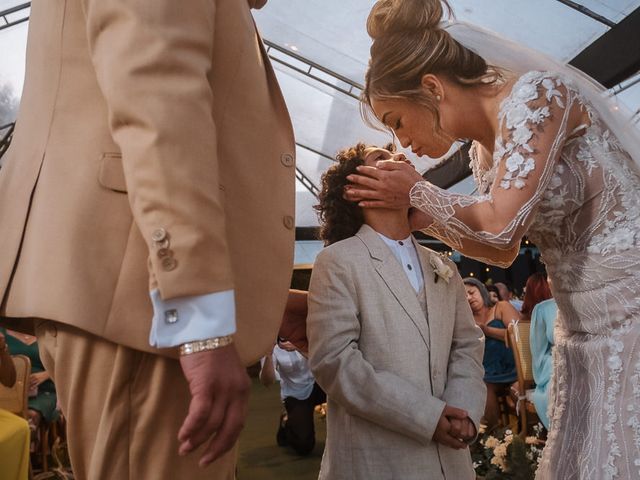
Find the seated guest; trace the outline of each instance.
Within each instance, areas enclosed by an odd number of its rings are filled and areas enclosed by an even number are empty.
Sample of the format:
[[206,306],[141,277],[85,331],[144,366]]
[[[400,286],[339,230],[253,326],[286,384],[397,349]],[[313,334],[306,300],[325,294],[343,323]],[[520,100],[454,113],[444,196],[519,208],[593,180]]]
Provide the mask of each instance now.
[[[9,480],[27,480],[29,473],[29,443],[30,433],[27,421],[5,410],[0,409],[0,478]],[[0,332],[0,384],[11,389],[16,381],[16,371],[4,335]]]
[[284,409],[280,419],[276,439],[279,446],[289,446],[302,456],[311,452],[315,445],[314,410],[316,405],[324,403],[326,399],[325,394],[315,382],[307,362],[308,344],[306,333],[307,301],[307,291],[290,289],[277,341],[271,354],[261,360],[262,367],[259,376],[262,383],[268,386],[276,381],[280,381],[280,393]]
[[465,278],[463,281],[466,287],[467,299],[472,311],[475,322],[482,330],[486,338],[483,362],[484,370],[484,378],[487,388],[487,398],[484,416],[488,429],[492,429],[498,425],[500,412],[499,410],[498,397],[504,393],[517,378],[516,366],[513,351],[506,346],[507,325],[513,320],[519,320],[520,316],[510,302],[502,301],[493,304],[485,287],[481,282],[474,278]]
[[500,301],[508,301],[518,312],[521,309],[523,302],[515,296],[513,290],[512,286],[501,282],[499,282],[494,285],[498,290],[498,296]]
[[537,272],[529,276],[526,283],[525,292],[521,313],[522,320],[526,321],[530,321],[534,307],[541,302],[551,298],[552,294],[545,274]]
[[[57,400],[55,387],[44,367],[40,358],[36,337],[34,336],[17,332],[0,327],[0,332],[4,334],[9,348],[14,355],[20,354],[29,357],[31,364],[31,374],[29,380],[29,392],[28,407],[29,421],[32,432],[36,432],[40,422],[44,420],[49,423],[57,419],[58,415],[57,407]],[[34,443],[37,439],[34,433],[32,437],[33,450],[36,448]]]
[[309,368],[307,359],[291,342],[284,338],[279,337],[272,354],[263,358],[260,379],[263,384],[267,385],[280,381],[280,393],[284,408],[284,412],[281,416],[276,438],[278,445],[291,447],[300,455],[307,455],[312,451],[315,445],[314,410],[316,406],[325,402],[326,397],[321,388],[317,385]]
[[552,353],[554,342],[554,326],[558,311],[556,303],[554,299],[549,299],[538,304],[534,307],[531,316],[531,324],[530,343],[532,358],[533,374],[536,385],[532,400],[534,404],[539,418],[546,428],[549,429],[549,419],[547,414],[548,400],[548,390],[553,366]]
[[498,303],[496,302],[500,301],[498,288],[494,285],[485,285],[486,288],[489,294],[489,297],[492,303],[493,304]]
[[395,209],[362,208],[343,199],[343,191],[348,177],[360,165],[375,166],[378,161],[402,157],[388,150],[360,145],[339,152],[336,163],[324,174],[318,209],[322,225],[321,236],[328,246],[318,255],[312,272],[307,323],[311,370],[328,397],[326,444],[319,479],[475,479],[468,445],[475,437],[484,405],[485,389],[482,379],[481,361],[483,349],[482,332],[475,326],[465,298],[464,287],[453,263],[418,244],[410,233],[407,208]]

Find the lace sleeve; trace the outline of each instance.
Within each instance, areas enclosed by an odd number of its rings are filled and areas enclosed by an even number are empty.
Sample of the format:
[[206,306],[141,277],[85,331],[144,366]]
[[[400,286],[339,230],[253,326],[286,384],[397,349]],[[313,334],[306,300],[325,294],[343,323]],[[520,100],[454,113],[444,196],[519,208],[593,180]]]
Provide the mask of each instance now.
[[491,263],[503,265],[512,263],[521,239],[533,219],[536,208],[550,180],[568,133],[579,121],[582,114],[582,103],[576,91],[556,76],[542,72],[531,72],[521,77],[515,84],[511,94],[502,103],[499,116],[500,134],[496,139],[493,157],[493,168],[497,172],[488,192],[473,196],[452,193],[441,189],[426,181],[417,183],[410,192],[411,204],[431,216],[434,222],[426,231],[466,255]]

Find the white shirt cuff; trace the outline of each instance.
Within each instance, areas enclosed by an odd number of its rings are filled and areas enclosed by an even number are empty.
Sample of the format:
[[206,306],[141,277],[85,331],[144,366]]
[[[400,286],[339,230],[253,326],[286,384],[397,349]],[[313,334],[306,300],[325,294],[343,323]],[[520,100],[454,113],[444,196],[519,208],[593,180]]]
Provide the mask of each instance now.
[[234,290],[229,290],[207,294],[162,300],[158,290],[154,289],[150,294],[154,312],[149,340],[151,346],[162,348],[174,347],[185,343],[233,334],[236,330]]

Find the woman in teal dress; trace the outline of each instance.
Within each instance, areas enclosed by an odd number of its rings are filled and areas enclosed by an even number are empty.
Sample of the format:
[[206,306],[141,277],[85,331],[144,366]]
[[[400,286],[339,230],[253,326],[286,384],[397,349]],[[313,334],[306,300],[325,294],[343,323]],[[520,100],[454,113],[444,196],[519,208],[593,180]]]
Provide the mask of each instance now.
[[487,387],[487,400],[485,410],[484,419],[489,429],[497,426],[499,417],[498,397],[512,383],[516,381],[517,375],[515,361],[512,350],[506,346],[506,327],[513,320],[520,320],[520,315],[508,301],[493,303],[485,286],[478,280],[474,278],[465,278],[463,282],[466,288],[468,301],[477,324],[485,334],[485,350],[483,360],[483,364],[485,371],[484,380]]
[[7,345],[12,355],[24,355],[30,358],[31,364],[31,372],[29,390],[30,394],[28,402],[30,421],[33,430],[37,429],[39,424],[43,419],[48,423],[55,421],[58,417],[56,392],[55,387],[44,367],[40,358],[36,337],[5,329],[0,326],[0,331],[5,337]]
[[558,311],[555,299],[550,299],[535,305],[531,317],[531,331],[530,342],[532,358],[533,374],[536,386],[532,399],[539,417],[545,427],[549,428],[549,418],[547,414],[549,398],[549,388],[553,364],[552,351],[554,344],[554,328]]

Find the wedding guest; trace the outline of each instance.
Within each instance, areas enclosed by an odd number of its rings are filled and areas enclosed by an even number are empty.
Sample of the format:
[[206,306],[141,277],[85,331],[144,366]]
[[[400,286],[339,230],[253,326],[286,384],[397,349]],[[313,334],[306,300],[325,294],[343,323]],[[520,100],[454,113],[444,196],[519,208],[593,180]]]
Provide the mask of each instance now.
[[[251,384],[245,368],[270,350],[281,321],[291,275],[295,226],[295,143],[290,118],[268,55],[254,23],[251,8],[263,6],[267,0],[150,1],[132,0],[33,1],[30,12],[25,81],[16,129],[0,173],[0,322],[13,330],[36,333],[42,360],[54,380],[67,427],[69,452],[75,479],[190,479],[225,480],[234,477],[237,441],[246,419]],[[246,233],[248,227],[261,234],[261,242]]]
[[521,310],[523,302],[514,295],[513,286],[501,282],[499,282],[494,285],[498,290],[499,301],[508,301],[517,311]]
[[358,144],[339,153],[335,164],[323,176],[318,210],[321,221],[321,236],[327,246],[317,257],[311,278],[307,324],[310,352],[310,366],[319,384],[327,393],[327,439],[319,478],[359,480],[380,479],[475,479],[467,443],[475,439],[484,404],[485,389],[482,379],[483,334],[475,325],[465,297],[464,287],[453,262],[419,245],[410,233],[407,209],[364,209],[342,197],[347,177],[358,165],[374,165],[379,160],[404,158],[388,150]]
[[486,288],[489,294],[489,298],[490,298],[492,304],[494,304],[500,301],[498,288],[494,285],[485,285]]
[[532,312],[535,306],[541,302],[551,298],[552,294],[545,273],[537,272],[528,277],[525,288],[525,293],[521,313],[522,320],[526,321],[530,321],[532,316]]
[[506,346],[507,325],[513,320],[518,320],[520,316],[513,306],[507,301],[492,302],[484,285],[475,278],[464,278],[464,282],[466,289],[467,300],[471,308],[475,322],[481,329],[486,336],[483,361],[484,371],[484,378],[487,388],[487,397],[484,415],[484,420],[490,430],[498,425],[500,413],[498,399],[517,378],[516,366],[513,351]]
[[553,366],[552,354],[554,345],[554,331],[558,310],[556,302],[552,297],[535,305],[531,315],[530,342],[534,380],[536,384],[532,399],[538,416],[545,427],[549,429],[549,420],[548,411],[550,383]]
[[35,443],[37,439],[35,433],[42,420],[50,424],[58,418],[56,390],[49,374],[45,369],[40,358],[36,337],[0,327],[0,333],[4,334],[8,346],[13,355],[26,355],[31,360],[31,374],[29,380],[29,389],[28,410],[30,427],[32,432],[32,452],[38,447]]
[[263,358],[260,379],[264,385],[269,385],[279,380],[280,385],[280,394],[284,409],[281,416],[276,437],[279,446],[289,446],[300,455],[306,455],[312,452],[315,445],[314,408],[326,401],[326,396],[316,382],[308,364],[307,358],[295,345],[285,338],[279,336],[271,354]]
[[[0,408],[0,478],[8,480],[27,480],[29,473],[29,459],[30,429],[26,420],[12,413]],[[0,332],[0,385],[11,388],[16,383],[16,372],[4,334]]]

